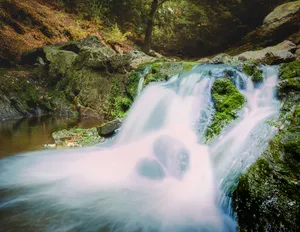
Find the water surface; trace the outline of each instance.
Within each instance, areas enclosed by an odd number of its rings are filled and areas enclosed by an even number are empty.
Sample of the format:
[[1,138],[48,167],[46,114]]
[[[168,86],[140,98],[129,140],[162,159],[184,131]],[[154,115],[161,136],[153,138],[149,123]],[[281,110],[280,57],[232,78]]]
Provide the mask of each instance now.
[[52,137],[52,133],[59,130],[73,128],[71,127],[78,126],[84,128],[88,128],[99,124],[99,121],[87,120],[82,120],[59,117],[49,116],[38,117],[24,118],[16,120],[12,120],[0,121],[0,158],[10,155],[26,152],[38,150],[42,148],[44,144],[49,144],[54,142]]

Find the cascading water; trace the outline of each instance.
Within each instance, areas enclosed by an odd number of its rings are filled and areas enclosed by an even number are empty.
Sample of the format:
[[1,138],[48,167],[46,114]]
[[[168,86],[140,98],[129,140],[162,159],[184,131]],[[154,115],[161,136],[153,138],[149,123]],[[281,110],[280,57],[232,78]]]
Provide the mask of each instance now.
[[[236,231],[236,224],[230,209],[230,193],[238,178],[256,159],[264,150],[275,130],[265,122],[278,114],[278,105],[273,92],[277,79],[277,67],[263,67],[264,81],[261,85],[255,87],[249,78],[235,68],[223,65],[200,65],[184,76],[175,76],[167,82],[150,84],[137,98],[121,130],[111,146],[68,150],[36,152],[7,158],[0,161],[1,170],[0,179],[0,224],[11,231],[48,231],[103,231],[136,231],[155,232]],[[213,119],[214,111],[211,95],[211,88],[216,78],[223,78],[228,69],[232,80],[247,100],[245,107],[239,112],[239,119],[234,122],[209,144],[205,144],[205,131]]]

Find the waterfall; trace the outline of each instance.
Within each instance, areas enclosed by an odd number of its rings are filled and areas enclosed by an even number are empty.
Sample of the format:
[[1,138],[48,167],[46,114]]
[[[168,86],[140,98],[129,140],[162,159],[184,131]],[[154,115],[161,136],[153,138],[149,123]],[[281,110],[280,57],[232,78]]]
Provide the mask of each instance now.
[[[20,226],[15,231],[19,228],[32,228],[32,231],[102,231],[135,231],[156,232],[237,231],[237,226],[230,207],[230,194],[240,175],[256,160],[266,147],[269,139],[274,135],[275,131],[266,121],[277,116],[279,107],[273,89],[277,81],[278,67],[263,67],[264,82],[255,87],[250,78],[233,67],[222,65],[199,65],[186,74],[175,76],[166,82],[150,84],[138,95],[117,137],[111,145],[92,147],[70,150],[42,151],[10,157],[0,160],[0,214],[5,222],[3,228],[11,228],[12,224]],[[211,94],[211,89],[215,79],[224,77],[229,70],[231,74],[230,78],[247,100],[246,104],[238,113],[239,117],[221,132],[219,136],[208,144],[205,139],[205,132],[212,121],[215,112]]]

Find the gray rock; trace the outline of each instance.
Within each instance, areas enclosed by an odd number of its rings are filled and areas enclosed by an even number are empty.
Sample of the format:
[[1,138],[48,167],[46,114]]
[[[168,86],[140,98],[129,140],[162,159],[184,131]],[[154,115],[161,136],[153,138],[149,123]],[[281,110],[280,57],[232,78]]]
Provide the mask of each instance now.
[[121,119],[118,119],[111,121],[102,125],[103,126],[97,127],[98,134],[103,137],[108,137],[112,135],[115,131],[116,130],[121,127],[122,121]]
[[141,64],[151,62],[155,62],[153,61],[158,60],[156,58],[149,56],[144,53],[140,51],[132,51],[128,53],[131,57],[131,64],[130,64],[132,69],[137,69]]
[[261,50],[255,51],[248,51],[234,57],[234,58],[239,60],[254,61],[258,63],[267,64],[269,65],[276,64],[283,62],[287,62],[295,60],[296,57],[295,57],[294,53],[296,49],[296,45],[295,44],[287,40],[275,46],[268,47]]
[[107,67],[107,62],[110,58],[116,54],[111,48],[105,47],[90,47],[84,46],[86,47],[82,47],[77,59],[76,62],[78,65],[96,69],[102,69]]
[[[299,26],[300,12],[300,1],[293,1],[295,2],[290,2],[279,6],[277,7],[268,15],[266,17],[261,28],[262,31],[264,35],[273,34],[288,27],[292,27],[294,24],[297,28],[297,24]],[[299,31],[299,27],[298,28]]]

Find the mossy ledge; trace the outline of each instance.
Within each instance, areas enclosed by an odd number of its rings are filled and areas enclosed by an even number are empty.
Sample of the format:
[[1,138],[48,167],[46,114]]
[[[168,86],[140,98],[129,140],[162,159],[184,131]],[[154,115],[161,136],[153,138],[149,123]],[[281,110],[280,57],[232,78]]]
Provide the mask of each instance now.
[[139,66],[136,70],[131,72],[125,84],[125,88],[122,89],[121,83],[117,81],[114,81],[110,92],[108,103],[105,109],[106,115],[108,120],[112,120],[118,118],[122,118],[126,116],[133,102],[137,95],[138,91],[138,85],[141,78],[144,78],[143,87],[144,88],[148,85],[153,82],[167,81],[171,77],[179,73],[184,73],[189,71],[195,66],[199,64],[195,62],[177,62],[159,61],[149,63],[145,63]]
[[239,180],[239,182],[233,193],[232,200],[232,204],[237,216],[240,231],[300,231],[300,175],[299,171],[300,167],[300,105],[299,82],[293,86],[293,81],[298,79],[299,61],[281,65],[280,75],[281,81],[277,84],[282,87],[282,83],[290,82],[289,88],[285,88],[281,87],[277,88],[282,104],[279,120],[274,125],[278,127],[278,132],[274,138],[270,141],[267,149],[262,155]]
[[220,78],[216,79],[212,87],[212,96],[214,103],[216,111],[213,120],[206,133],[206,140],[210,140],[219,134],[224,127],[233,120],[237,117],[237,111],[243,106],[245,102],[245,98],[228,78]]

